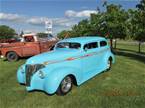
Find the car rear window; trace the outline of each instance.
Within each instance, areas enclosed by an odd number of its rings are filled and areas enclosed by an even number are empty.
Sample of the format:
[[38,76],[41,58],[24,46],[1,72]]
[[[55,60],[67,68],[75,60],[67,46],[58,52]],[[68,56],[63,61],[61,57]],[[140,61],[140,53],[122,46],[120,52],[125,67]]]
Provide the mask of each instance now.
[[100,47],[107,46],[107,42],[105,41],[100,41]]

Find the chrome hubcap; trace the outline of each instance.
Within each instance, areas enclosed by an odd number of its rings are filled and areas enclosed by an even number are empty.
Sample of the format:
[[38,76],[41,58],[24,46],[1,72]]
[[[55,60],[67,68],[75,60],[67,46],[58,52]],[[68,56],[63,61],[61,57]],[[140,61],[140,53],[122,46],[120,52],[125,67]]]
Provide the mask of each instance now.
[[66,77],[62,82],[62,86],[61,87],[62,91],[66,93],[67,92],[71,89],[72,84],[71,79],[70,77]]
[[11,59],[15,59],[16,56],[14,54],[10,54],[12,55],[9,55],[10,60]]

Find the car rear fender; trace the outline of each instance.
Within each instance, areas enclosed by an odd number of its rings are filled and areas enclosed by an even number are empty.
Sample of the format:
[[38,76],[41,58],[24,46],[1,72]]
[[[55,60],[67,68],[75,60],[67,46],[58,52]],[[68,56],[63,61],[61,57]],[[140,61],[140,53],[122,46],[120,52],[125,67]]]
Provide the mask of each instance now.
[[105,63],[107,63],[108,59],[111,59],[112,63],[115,63],[115,58],[113,54],[111,53],[113,52],[107,52],[105,57],[104,58]]

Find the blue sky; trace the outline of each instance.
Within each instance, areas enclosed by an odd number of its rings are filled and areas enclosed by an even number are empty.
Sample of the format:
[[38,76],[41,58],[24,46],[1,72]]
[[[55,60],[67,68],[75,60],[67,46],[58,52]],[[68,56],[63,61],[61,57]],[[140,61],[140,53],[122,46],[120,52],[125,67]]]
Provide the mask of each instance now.
[[[79,23],[77,22],[83,19],[88,18],[89,18],[90,13],[97,13],[96,8],[99,7],[103,12],[104,10],[104,8],[102,6],[103,0],[0,0],[0,25],[4,24],[14,28],[18,33],[22,30],[25,31],[40,32],[44,32],[45,30],[44,22],[49,19],[51,19],[53,22],[53,34],[55,34],[65,29],[70,29],[73,25]],[[140,1],[138,0],[108,0],[108,3],[119,4],[120,4],[126,9],[131,8],[135,8],[136,4]]]

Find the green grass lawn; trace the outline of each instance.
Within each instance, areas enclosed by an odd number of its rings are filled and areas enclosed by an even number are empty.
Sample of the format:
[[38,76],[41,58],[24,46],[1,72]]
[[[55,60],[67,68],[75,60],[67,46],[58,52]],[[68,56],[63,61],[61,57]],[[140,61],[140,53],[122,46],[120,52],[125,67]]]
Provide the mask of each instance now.
[[[134,43],[133,41],[129,42],[125,41],[126,42],[122,41],[118,41],[117,44],[117,48],[120,49],[128,51],[132,51],[133,52],[138,53],[138,43]],[[141,44],[141,53],[145,54],[145,43],[143,44]]]
[[0,60],[0,108],[144,108],[145,106],[145,58],[135,55],[129,53],[121,52],[117,52],[116,58],[116,62],[113,66],[111,70],[108,72],[102,73],[96,76],[82,85],[78,87],[73,87],[73,90],[67,95],[66,96],[48,95],[42,92],[34,91],[36,92],[30,92],[28,93],[25,88],[25,86],[19,85],[16,78],[16,71],[19,66],[25,62],[25,60],[20,60],[16,62],[11,63],[6,61]]

